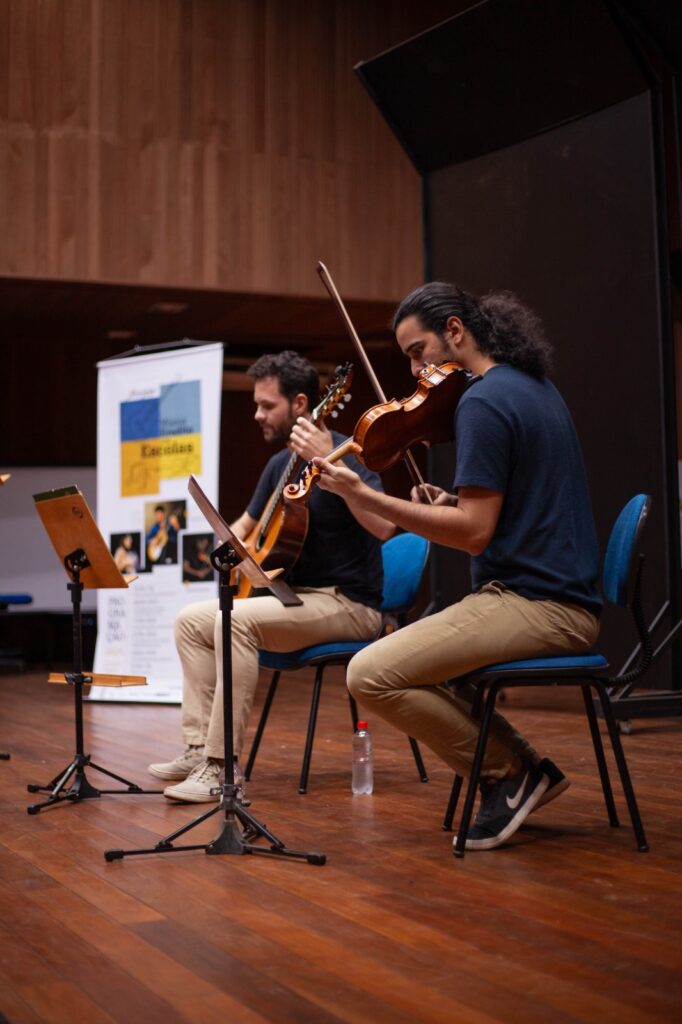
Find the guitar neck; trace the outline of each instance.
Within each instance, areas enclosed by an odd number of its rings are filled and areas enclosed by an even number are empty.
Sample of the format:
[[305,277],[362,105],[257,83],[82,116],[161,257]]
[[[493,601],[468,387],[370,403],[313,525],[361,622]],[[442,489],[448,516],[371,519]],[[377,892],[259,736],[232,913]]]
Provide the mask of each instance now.
[[304,460],[294,452],[288,461],[280,478],[271,496],[264,512],[261,518],[261,524],[258,536],[263,537],[267,534],[270,523],[278,508],[283,498],[284,490]]

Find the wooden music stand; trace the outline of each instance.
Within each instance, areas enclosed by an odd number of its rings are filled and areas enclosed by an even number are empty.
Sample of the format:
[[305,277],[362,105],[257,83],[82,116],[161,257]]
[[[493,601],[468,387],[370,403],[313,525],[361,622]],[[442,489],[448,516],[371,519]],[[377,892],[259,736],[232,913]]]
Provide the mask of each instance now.
[[[73,685],[74,695],[76,750],[72,761],[46,785],[28,784],[28,792],[50,792],[49,798],[43,803],[28,805],[28,814],[36,814],[43,808],[66,801],[75,802],[108,794],[128,793],[136,794],[161,792],[157,790],[145,790],[126,779],[94,763],[83,750],[83,685],[146,685],[146,678],[142,676],[84,674],[82,663],[82,638],[81,597],[83,589],[125,588],[137,577],[121,575],[81,492],[74,485],[33,495],[36,508],[55,550],[69,577],[67,588],[71,593],[72,611],[73,670],[64,674],[50,673],[48,681]],[[101,790],[94,787],[84,774],[87,766],[123,784],[127,789]]]
[[[223,712],[225,780],[220,787],[221,798],[218,805],[161,840],[152,848],[128,850],[105,850],[105,860],[111,861],[135,854],[163,853],[202,849],[208,854],[255,854],[304,860],[311,864],[323,865],[326,861],[325,854],[292,850],[248,812],[238,798],[234,777],[231,617],[234,595],[238,588],[231,580],[235,569],[245,574],[254,587],[268,589],[286,606],[302,605],[302,601],[284,581],[275,578],[280,570],[264,571],[212,505],[194,477],[190,476],[188,488],[190,494],[222,543],[212,552],[211,562],[219,574],[219,606],[222,614]],[[224,812],[223,826],[219,835],[210,843],[173,846],[176,839],[220,811]],[[263,838],[269,842],[269,847],[255,845],[254,841]],[[245,826],[241,832],[238,822]]]

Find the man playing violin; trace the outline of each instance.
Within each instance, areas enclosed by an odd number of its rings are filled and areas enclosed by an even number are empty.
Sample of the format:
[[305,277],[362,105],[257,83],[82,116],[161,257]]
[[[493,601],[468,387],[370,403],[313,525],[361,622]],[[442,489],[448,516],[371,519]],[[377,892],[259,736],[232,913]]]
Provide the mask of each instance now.
[[[351,661],[346,678],[353,697],[402,731],[429,745],[459,775],[469,775],[478,734],[467,693],[441,684],[497,662],[590,649],[598,636],[601,601],[597,590],[598,548],[582,455],[572,420],[560,395],[546,377],[551,350],[537,317],[509,293],[492,294],[480,300],[452,285],[436,282],[419,287],[399,304],[393,324],[398,344],[416,376],[426,364],[455,360],[474,375],[454,411],[456,462],[452,493],[426,483],[430,504],[414,490],[411,502],[373,491],[352,470],[316,457],[321,487],[434,542],[467,552],[471,557],[472,593],[459,602],[407,626],[365,649]],[[481,775],[481,806],[467,838],[467,849],[493,849],[507,840],[534,809],[558,796],[570,783],[550,760],[541,758],[501,715],[496,716]]]
[[[234,600],[232,620],[234,751],[240,755],[258,678],[258,649],[285,652],[324,642],[371,639],[379,633],[382,586],[381,542],[392,535],[394,528],[383,517],[348,499],[320,491],[309,500],[309,528],[299,557],[286,579],[303,601],[301,606],[285,608],[271,595]],[[222,639],[218,600],[191,603],[180,612],[175,622],[175,640],[183,671],[182,731],[185,749],[174,761],[149,765],[149,771],[157,777],[178,783],[163,790],[168,798],[189,802],[215,801],[224,754],[222,692]],[[345,438],[310,420],[319,396],[319,378],[314,366],[293,351],[260,357],[247,371],[254,381],[255,418],[267,442],[285,446],[267,462],[248,507],[231,526],[240,539],[246,539],[258,522],[294,451],[304,460],[326,455]],[[348,459],[357,477],[370,490],[381,490],[380,478],[353,459]]]

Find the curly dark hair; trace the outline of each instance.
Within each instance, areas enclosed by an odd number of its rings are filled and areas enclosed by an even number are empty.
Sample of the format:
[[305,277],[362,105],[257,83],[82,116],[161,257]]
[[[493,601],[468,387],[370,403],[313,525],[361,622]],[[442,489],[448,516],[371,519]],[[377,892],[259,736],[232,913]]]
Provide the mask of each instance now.
[[276,354],[267,354],[262,356],[248,368],[247,373],[255,381],[270,377],[277,378],[281,393],[290,400],[301,393],[307,396],[309,411],[313,410],[319,401],[320,389],[318,372],[309,361],[292,350],[286,350]]
[[545,377],[551,368],[552,348],[546,337],[541,319],[514,294],[508,291],[490,292],[479,299],[455,285],[436,281],[420,286],[403,299],[397,308],[393,320],[393,330],[408,316],[416,315],[423,328],[443,336],[449,316],[457,316],[474,337],[479,350],[499,363],[506,363],[537,378]]

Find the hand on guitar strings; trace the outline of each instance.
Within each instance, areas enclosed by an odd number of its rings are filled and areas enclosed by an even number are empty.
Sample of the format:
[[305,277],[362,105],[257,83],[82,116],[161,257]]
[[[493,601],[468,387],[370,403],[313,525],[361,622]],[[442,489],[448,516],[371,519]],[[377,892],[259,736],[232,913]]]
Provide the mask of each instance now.
[[303,417],[298,417],[291,431],[288,443],[289,448],[306,461],[310,461],[315,457],[325,458],[334,448],[332,436],[328,429],[322,424],[316,426],[309,420]]

